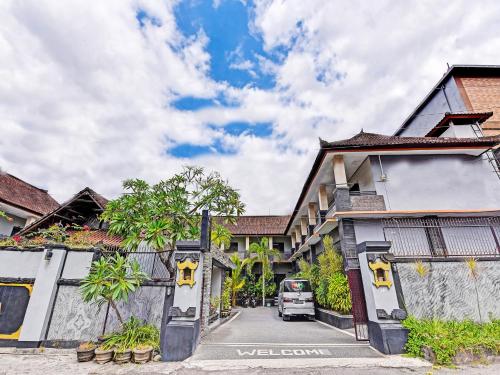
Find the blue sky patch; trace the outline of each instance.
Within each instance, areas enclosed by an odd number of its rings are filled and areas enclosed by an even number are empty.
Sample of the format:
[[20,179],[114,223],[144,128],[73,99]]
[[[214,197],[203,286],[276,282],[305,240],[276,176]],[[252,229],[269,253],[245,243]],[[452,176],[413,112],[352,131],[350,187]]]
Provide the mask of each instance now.
[[223,126],[225,133],[235,136],[239,136],[243,134],[243,133],[260,137],[267,137],[271,136],[273,130],[272,123],[256,123],[254,124],[246,122],[233,122],[227,124]]
[[249,85],[264,89],[272,88],[275,84],[275,76],[267,72],[262,71],[258,60],[263,58],[279,64],[283,59],[283,53],[285,49],[281,48],[278,53],[269,53],[263,50],[263,42],[260,36],[251,34],[249,27],[250,16],[252,9],[251,1],[246,6],[240,1],[233,0],[221,2],[218,7],[214,7],[212,1],[184,0],[175,7],[175,14],[178,27],[186,36],[195,36],[201,28],[209,39],[207,51],[211,56],[210,77],[219,82],[225,81],[235,87],[239,88]]
[[186,143],[179,144],[167,150],[167,153],[177,158],[193,158],[206,155],[214,154],[227,155],[231,155],[236,153],[236,150],[230,149],[224,147],[220,139],[216,139],[213,144],[209,145],[197,145]]
[[145,26],[147,22],[149,22],[153,25],[158,27],[161,26],[161,21],[154,17],[152,17],[145,11],[141,9],[139,9],[136,13],[136,18],[141,28]]
[[186,111],[194,111],[208,107],[220,106],[229,107],[236,107],[239,103],[232,101],[228,100],[224,95],[220,94],[215,98],[200,98],[189,96],[179,98],[170,103],[175,108],[179,110]]

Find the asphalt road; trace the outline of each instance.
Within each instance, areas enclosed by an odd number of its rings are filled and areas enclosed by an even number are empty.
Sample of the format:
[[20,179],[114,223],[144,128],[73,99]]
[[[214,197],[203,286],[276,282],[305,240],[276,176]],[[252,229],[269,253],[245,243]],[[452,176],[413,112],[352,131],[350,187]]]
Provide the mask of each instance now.
[[345,332],[315,321],[301,320],[284,321],[278,317],[277,308],[259,307],[254,309],[250,308],[242,309],[240,314],[233,320],[217,328],[203,339],[191,360],[242,359],[329,358],[375,358],[383,356],[373,349],[366,343],[356,341],[352,332]]

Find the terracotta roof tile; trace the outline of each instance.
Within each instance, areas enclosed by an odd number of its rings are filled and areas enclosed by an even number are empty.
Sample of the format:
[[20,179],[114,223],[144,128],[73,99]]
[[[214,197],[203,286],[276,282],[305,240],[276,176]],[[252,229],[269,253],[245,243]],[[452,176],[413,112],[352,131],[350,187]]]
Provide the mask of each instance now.
[[240,216],[235,218],[236,222],[235,224],[229,223],[224,223],[224,218],[220,217],[214,218],[218,223],[222,223],[233,235],[284,235],[286,226],[291,216],[285,215],[287,216]]
[[456,124],[465,123],[470,124],[470,121],[477,121],[478,123],[482,123],[492,116],[494,112],[466,112],[454,113],[446,112],[442,119],[426,134],[426,137],[433,136],[438,136],[444,132],[449,126],[449,122],[452,121]]
[[16,177],[6,173],[0,173],[0,200],[6,203],[32,212],[41,215],[47,214],[57,208],[59,205],[57,201],[49,195],[47,191],[36,187]]
[[368,149],[373,148],[392,148],[396,147],[400,148],[421,147],[429,148],[450,147],[468,147],[473,146],[490,147],[500,143],[500,136],[496,136],[477,138],[448,138],[426,137],[409,137],[391,136],[373,133],[368,133],[362,131],[353,137],[348,139],[330,142],[325,141],[320,139],[320,145],[322,149],[349,149],[364,148]]

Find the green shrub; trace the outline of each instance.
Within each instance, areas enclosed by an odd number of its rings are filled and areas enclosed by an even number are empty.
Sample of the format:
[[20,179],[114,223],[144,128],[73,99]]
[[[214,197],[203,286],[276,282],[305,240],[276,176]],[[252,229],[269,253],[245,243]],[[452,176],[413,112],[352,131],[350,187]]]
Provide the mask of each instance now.
[[[274,281],[274,274],[269,272],[266,274],[265,291],[265,297],[272,297],[275,295],[276,291],[276,285]],[[255,292],[257,297],[262,298],[262,281],[263,277],[261,275],[255,285]]]
[[231,286],[232,282],[230,278],[231,277],[226,277],[224,282],[222,296],[221,294],[222,302],[222,309],[225,310],[230,310],[231,308],[231,299],[232,293]]
[[333,245],[333,239],[329,236],[323,237],[324,252],[318,256],[318,266],[312,266],[309,270],[310,280],[315,294],[316,300],[320,306],[345,314],[350,312],[352,307],[350,294],[350,290],[347,279],[343,272],[343,258],[335,249]]
[[127,349],[133,349],[139,347],[150,346],[157,350],[160,348],[160,333],[157,327],[150,324],[143,324],[138,318],[132,317],[124,323],[120,331],[107,334],[104,338],[104,342],[102,346],[105,349],[109,349],[114,348],[118,351],[124,351]]
[[475,354],[480,354],[484,349],[489,350],[498,355],[500,352],[500,320],[494,320],[489,323],[476,323],[469,320],[461,321],[446,321],[434,319],[425,319],[421,320],[414,317],[409,317],[403,321],[403,326],[409,329],[409,334],[407,343],[405,349],[408,354],[413,356],[422,357],[424,347],[431,348],[436,357],[436,364],[445,365],[450,365],[454,356],[461,350],[471,351]]
[[350,293],[350,289],[348,283],[347,277],[343,274],[339,272],[335,272],[328,278],[328,282],[327,303],[329,308],[343,314],[349,313],[352,307]]

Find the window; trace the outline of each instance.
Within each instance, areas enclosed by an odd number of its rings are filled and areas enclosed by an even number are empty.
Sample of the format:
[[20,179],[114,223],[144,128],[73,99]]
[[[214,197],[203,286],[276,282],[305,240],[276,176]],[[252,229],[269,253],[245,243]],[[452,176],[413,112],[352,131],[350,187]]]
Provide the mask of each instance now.
[[277,250],[282,253],[284,252],[284,243],[280,242],[273,242],[273,248]]
[[237,252],[238,250],[238,243],[236,242],[231,242],[228,250],[226,251],[231,252]]
[[288,280],[284,282],[284,291],[287,292],[311,292],[311,287],[309,281],[305,280]]

